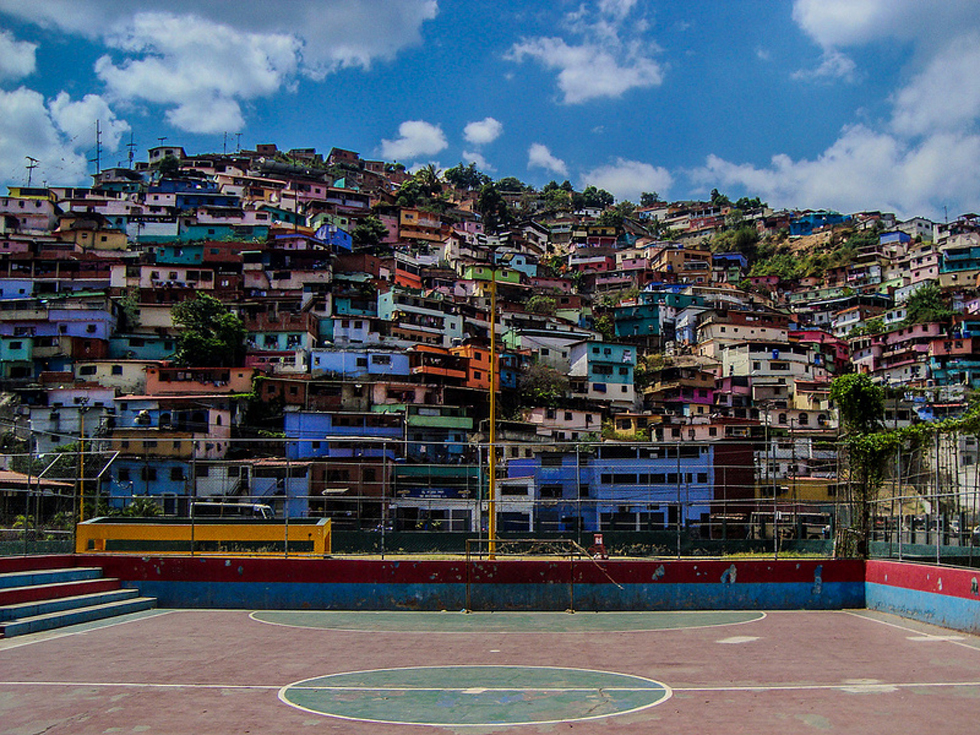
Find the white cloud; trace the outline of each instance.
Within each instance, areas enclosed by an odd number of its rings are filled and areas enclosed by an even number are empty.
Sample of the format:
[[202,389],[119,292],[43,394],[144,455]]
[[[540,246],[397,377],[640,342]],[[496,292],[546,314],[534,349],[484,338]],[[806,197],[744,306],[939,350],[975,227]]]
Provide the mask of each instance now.
[[980,65],[980,4],[972,0],[951,0],[941,3],[922,3],[917,0],[796,0],[793,19],[823,48],[828,64],[849,73],[856,69],[846,57],[834,57],[840,48],[900,41],[910,44],[904,85],[891,95],[891,117],[876,124],[845,125],[836,141],[813,159],[795,159],[783,153],[773,156],[768,166],[731,162],[712,155],[691,176],[705,186],[743,187],[749,195],[758,194],[775,206],[820,206],[846,211],[877,209],[896,212],[900,216],[920,215],[939,218],[946,204],[971,212],[980,209],[980,85],[976,72]]
[[571,43],[561,37],[542,37],[526,38],[513,45],[504,58],[519,63],[529,58],[538,62],[548,69],[558,71],[558,84],[564,104],[576,104],[603,97],[618,98],[629,90],[661,85],[663,78],[663,67],[650,55],[660,50],[658,46],[641,36],[648,26],[643,19],[627,20],[636,3],[629,0],[601,0],[595,9],[583,4],[577,11],[565,15],[563,24],[572,35],[581,37],[579,41]]
[[533,143],[529,149],[528,168],[543,168],[549,172],[563,176],[568,176],[568,171],[566,163],[562,160],[552,155],[550,151],[545,145],[538,143]]
[[130,27],[108,39],[110,45],[141,58],[130,58],[117,66],[109,55],[101,57],[96,64],[96,72],[114,97],[121,99],[139,99],[168,106],[167,119],[175,126],[191,132],[203,133],[239,130],[244,124],[239,102],[275,93],[297,69],[298,42],[290,36],[242,33],[232,28],[193,18],[154,13],[138,15]]
[[642,162],[617,158],[613,164],[595,168],[582,176],[582,186],[592,185],[610,192],[619,200],[639,201],[641,193],[655,191],[661,194],[667,193],[673,184],[673,177],[666,169]]
[[467,151],[463,150],[463,159],[468,166],[471,162],[479,169],[483,171],[495,171],[496,169],[482,154],[476,151]]
[[[26,156],[38,159],[38,165],[32,174],[32,183],[38,184],[45,181],[78,185],[90,184],[87,152],[95,147],[95,134],[94,119],[88,135],[82,136],[83,110],[108,109],[99,98],[88,97],[74,104],[64,92],[47,106],[41,93],[23,87],[13,91],[0,91],[0,117],[4,122],[0,129],[0,179],[27,183]],[[113,119],[112,129],[117,131],[126,124]]]
[[815,69],[798,70],[791,75],[794,79],[811,80],[818,80],[839,78],[849,82],[855,80],[856,63],[843,53],[835,49],[826,49],[823,54],[820,65]]
[[421,43],[421,25],[438,14],[437,0],[292,0],[275,4],[264,0],[129,0],[0,0],[0,11],[42,25],[97,38],[127,26],[139,14],[162,12],[183,17],[195,17],[215,24],[262,35],[288,34],[301,41],[306,71],[317,76],[349,65],[367,67],[376,59],[390,59],[401,49]]
[[795,0],[792,17],[808,35],[824,48],[855,46],[890,38],[913,41],[928,46],[940,44],[963,28],[975,27],[980,21],[980,5],[974,0],[945,0],[935,3],[918,0]]
[[734,164],[715,156],[709,156],[704,167],[693,172],[693,179],[705,185],[743,188],[749,194],[756,194],[776,207],[825,207],[847,212],[869,209],[892,211],[903,217],[918,215],[937,217],[946,201],[960,201],[973,210],[980,204],[980,135],[938,134],[914,145],[894,136],[857,125],[845,129],[833,145],[814,160],[794,160],[782,153],[773,157],[770,166],[761,168],[746,164]]
[[100,126],[102,143],[106,150],[113,151],[118,149],[122,136],[130,130],[130,126],[126,121],[118,119],[105,100],[97,95],[89,94],[79,101],[72,101],[70,95],[64,91],[48,104],[51,118],[55,125],[72,140],[77,140],[81,144],[86,141],[93,147],[95,142],[97,122]]
[[392,161],[403,161],[416,159],[420,157],[433,155],[445,149],[448,145],[445,135],[439,126],[420,120],[402,122],[398,129],[399,138],[392,140],[382,139],[381,154],[384,159]]
[[953,130],[974,125],[980,114],[980,32],[974,32],[953,39],[933,57],[924,70],[913,78],[895,97],[895,108],[892,125],[897,132],[908,135],[918,135],[937,130]]
[[466,125],[464,129],[464,137],[466,141],[474,145],[483,145],[491,143],[497,139],[503,132],[503,124],[491,117],[488,117],[483,120],[472,122]]
[[0,80],[15,80],[32,74],[36,69],[36,61],[35,54],[37,46],[33,43],[18,41],[8,32],[0,30]]
[[[244,124],[243,103],[293,86],[299,73],[317,79],[346,66],[368,68],[375,59],[390,59],[402,48],[421,43],[421,25],[437,15],[437,0],[291,0],[282,4],[255,0],[93,0],[0,0],[0,11],[20,19],[104,42],[115,53],[100,58],[95,70],[115,99],[138,100],[166,106],[168,122],[186,131],[202,133],[240,130]],[[0,73],[8,63],[0,45]]]

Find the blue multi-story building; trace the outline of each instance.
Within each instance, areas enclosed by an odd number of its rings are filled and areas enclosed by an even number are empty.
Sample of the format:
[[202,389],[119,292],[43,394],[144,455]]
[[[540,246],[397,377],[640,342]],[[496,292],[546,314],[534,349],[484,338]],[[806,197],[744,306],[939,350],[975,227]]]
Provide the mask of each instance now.
[[507,466],[506,493],[511,499],[526,488],[528,497],[538,502],[527,503],[524,513],[517,507],[503,509],[502,520],[505,530],[573,531],[578,530],[656,530],[670,525],[704,520],[709,513],[714,494],[714,447],[709,444],[610,444],[597,445],[591,452],[545,452],[531,458],[509,460]]
[[284,431],[286,438],[286,456],[291,460],[321,457],[349,457],[353,456],[380,457],[386,448],[401,446],[405,440],[404,414],[393,413],[328,411],[289,411],[284,414]]

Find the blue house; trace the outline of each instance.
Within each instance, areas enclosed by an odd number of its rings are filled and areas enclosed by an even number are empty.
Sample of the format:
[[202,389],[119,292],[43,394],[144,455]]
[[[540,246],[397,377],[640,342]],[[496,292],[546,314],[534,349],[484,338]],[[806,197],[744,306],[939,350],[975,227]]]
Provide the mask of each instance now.
[[357,379],[379,376],[394,376],[408,378],[411,374],[408,354],[386,350],[339,350],[323,348],[318,348],[311,351],[311,374],[315,377],[330,374]]
[[795,217],[790,220],[790,236],[803,236],[812,234],[814,231],[828,225],[842,224],[850,220],[850,216],[843,215],[839,213],[830,211],[818,211],[814,212],[808,212]]
[[296,440],[286,442],[286,456],[292,460],[320,457],[351,457],[355,456],[380,457],[386,448],[398,446],[405,441],[404,415],[366,412],[314,411],[285,412],[284,419],[284,432],[288,440]]
[[505,517],[504,521],[516,529],[527,530],[529,523],[543,531],[658,530],[677,523],[679,517],[683,523],[702,521],[707,517],[714,492],[714,450],[710,444],[601,444],[590,453],[546,452],[532,458],[508,460],[506,481],[513,485],[515,480],[526,479],[537,502],[528,508],[536,517]]
[[163,360],[172,357],[175,347],[175,341],[173,337],[153,334],[117,334],[109,338],[109,359],[116,359]]

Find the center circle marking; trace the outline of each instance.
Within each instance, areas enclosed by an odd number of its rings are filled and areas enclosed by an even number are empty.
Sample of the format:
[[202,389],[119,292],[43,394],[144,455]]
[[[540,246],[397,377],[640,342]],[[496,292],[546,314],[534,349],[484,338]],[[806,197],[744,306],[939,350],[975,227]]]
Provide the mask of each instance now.
[[279,692],[280,701],[307,712],[343,719],[374,723],[443,726],[505,726],[549,724],[598,719],[632,713],[660,704],[672,696],[672,690],[664,684],[644,677],[614,672],[561,667],[475,665],[392,668],[333,674],[308,679],[284,686]]

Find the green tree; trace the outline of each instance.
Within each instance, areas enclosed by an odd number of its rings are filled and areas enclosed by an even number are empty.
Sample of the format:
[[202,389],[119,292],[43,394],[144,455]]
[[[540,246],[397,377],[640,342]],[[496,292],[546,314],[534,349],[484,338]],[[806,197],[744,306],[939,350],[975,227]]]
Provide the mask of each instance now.
[[525,308],[529,313],[552,316],[555,312],[557,307],[557,302],[554,297],[544,294],[535,294],[529,298],[525,304]]
[[179,175],[180,171],[180,163],[177,158],[169,154],[163,158],[158,165],[158,171],[162,179],[163,178],[172,178]]
[[605,341],[614,341],[615,337],[615,323],[611,314],[607,312],[599,315],[594,319],[593,328],[600,333]]
[[354,248],[368,249],[376,247],[388,234],[388,230],[376,215],[370,215],[362,218],[352,230],[351,234]]
[[640,206],[645,207],[650,207],[661,202],[660,195],[656,192],[642,192],[640,198]]
[[533,363],[526,368],[519,378],[518,389],[520,395],[521,405],[533,407],[541,406],[554,407],[563,405],[567,398],[569,387],[569,381],[567,376],[555,369],[541,363]]
[[944,322],[950,320],[956,313],[947,305],[943,291],[938,285],[933,283],[919,288],[909,296],[906,302],[906,316],[903,324],[910,325],[932,322]]
[[525,184],[515,177],[504,177],[497,181],[495,185],[497,190],[501,192],[507,192],[518,193],[526,191],[530,188]]
[[476,211],[482,215],[485,231],[490,234],[509,227],[512,219],[509,208],[501,193],[494,184],[485,184],[480,189],[475,207]]
[[712,205],[720,207],[732,205],[730,199],[725,195],[720,193],[718,189],[716,188],[711,191],[710,197],[710,201]]
[[449,184],[458,189],[477,190],[486,184],[491,183],[490,177],[479,171],[476,167],[475,163],[470,163],[467,167],[460,163],[458,165],[445,171],[443,177]]
[[615,201],[615,197],[609,192],[591,185],[581,193],[582,202],[582,206],[593,208],[604,208],[612,206]]
[[177,365],[202,367],[232,367],[241,365],[244,359],[247,332],[241,319],[230,311],[224,304],[210,295],[198,294],[195,298],[186,300],[175,305],[171,311],[173,323],[182,329],[177,336],[174,360]]
[[743,212],[747,212],[765,207],[767,205],[761,201],[759,197],[750,198],[748,197],[741,197],[735,202],[735,207]]

